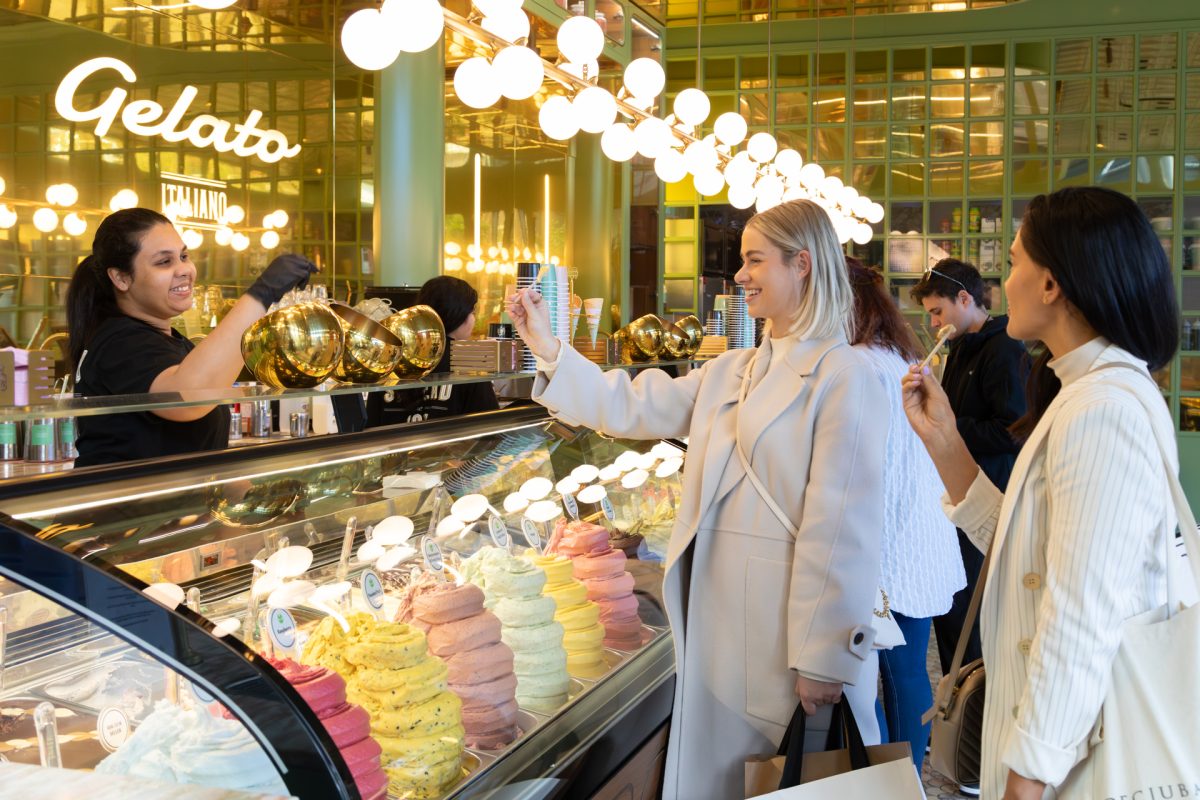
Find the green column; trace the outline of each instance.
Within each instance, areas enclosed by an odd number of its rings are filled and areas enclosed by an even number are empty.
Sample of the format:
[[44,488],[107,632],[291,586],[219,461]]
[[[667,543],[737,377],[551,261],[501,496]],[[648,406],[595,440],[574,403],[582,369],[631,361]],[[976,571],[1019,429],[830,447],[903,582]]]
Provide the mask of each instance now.
[[613,162],[605,156],[600,147],[600,136],[582,133],[575,138],[571,194],[570,225],[568,231],[568,264],[578,270],[576,293],[581,297],[605,297],[605,311],[600,328],[607,331],[610,327],[607,310],[612,303],[623,303],[622,278],[619,262],[614,263],[613,252],[614,192],[620,190],[614,179]]
[[418,285],[441,272],[443,239],[444,161],[444,48],[439,44],[420,54],[402,53],[394,64],[378,73],[376,87],[375,174],[373,243],[378,286]]

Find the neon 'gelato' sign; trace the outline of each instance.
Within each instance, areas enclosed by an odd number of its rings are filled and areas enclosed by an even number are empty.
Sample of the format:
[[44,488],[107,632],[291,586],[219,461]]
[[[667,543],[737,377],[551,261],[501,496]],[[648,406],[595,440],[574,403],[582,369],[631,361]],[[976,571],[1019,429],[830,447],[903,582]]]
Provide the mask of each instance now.
[[257,128],[263,114],[258,110],[251,110],[243,123],[233,124],[208,114],[197,115],[182,131],[179,125],[198,93],[198,88],[186,85],[168,113],[161,104],[150,100],[136,100],[126,103],[129,93],[125,88],[116,88],[98,105],[87,110],[75,107],[75,95],[83,82],[101,70],[115,70],[128,84],[136,82],[136,74],[124,61],[109,57],[101,57],[86,61],[69,72],[60,83],[55,96],[55,109],[65,119],[75,122],[95,121],[94,134],[104,137],[118,118],[126,130],[139,136],[156,136],[173,143],[185,141],[198,148],[210,147],[220,152],[232,152],[241,157],[254,156],[269,164],[297,156],[301,149],[301,144],[290,145],[284,134],[278,130]]

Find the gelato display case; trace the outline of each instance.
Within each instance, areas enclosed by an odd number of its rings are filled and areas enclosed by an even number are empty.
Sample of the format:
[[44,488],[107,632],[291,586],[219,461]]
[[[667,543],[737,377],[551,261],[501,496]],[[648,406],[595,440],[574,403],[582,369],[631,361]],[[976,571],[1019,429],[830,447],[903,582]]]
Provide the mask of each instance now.
[[679,492],[685,445],[678,442],[623,441],[553,421],[540,407],[520,407],[455,419],[0,482],[0,729],[0,781],[8,769],[55,768],[88,772],[89,781],[137,780],[148,787],[182,785],[299,798],[551,798],[604,796],[650,743],[660,745],[674,689],[673,653],[661,599],[662,566]]

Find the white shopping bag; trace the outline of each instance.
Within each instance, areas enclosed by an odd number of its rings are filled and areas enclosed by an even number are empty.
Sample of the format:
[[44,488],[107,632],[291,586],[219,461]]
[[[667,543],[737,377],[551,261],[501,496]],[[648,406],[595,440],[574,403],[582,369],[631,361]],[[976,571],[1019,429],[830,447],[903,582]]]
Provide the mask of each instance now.
[[812,782],[758,796],[760,800],[924,800],[926,797],[911,757],[836,775]]

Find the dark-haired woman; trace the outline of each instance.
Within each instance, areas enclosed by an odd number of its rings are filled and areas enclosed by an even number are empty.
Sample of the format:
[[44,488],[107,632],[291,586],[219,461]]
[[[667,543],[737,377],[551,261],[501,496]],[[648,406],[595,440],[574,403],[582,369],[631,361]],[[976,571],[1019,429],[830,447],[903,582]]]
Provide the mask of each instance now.
[[900,382],[909,364],[922,358],[918,341],[883,286],[881,273],[863,266],[856,258],[846,257],[854,300],[854,347],[871,366],[888,396],[889,422],[884,464],[883,520],[880,588],[886,593],[891,612],[905,638],[905,644],[879,651],[882,714],[880,727],[885,741],[908,742],[918,770],[924,759],[930,727],[921,720],[933,700],[926,664],[932,618],[949,611],[955,595],[967,582],[955,528],[943,513],[940,501],[942,486],[932,461],[905,418]]
[[[178,232],[166,217],[151,209],[135,208],[114,212],[99,223],[90,255],[78,265],[69,287],[67,303],[70,355],[77,393],[84,396],[125,395],[229,388],[241,371],[240,339],[243,332],[288,290],[305,285],[316,267],[296,254],[280,256],[267,267],[214,330],[196,346],[170,327],[172,319],[191,308],[196,269]],[[201,406],[79,418],[76,467],[224,448],[228,442],[229,414],[225,406]]]
[[[491,382],[453,384],[397,392],[394,400],[386,401],[383,393],[372,393],[368,399],[368,425],[373,426],[413,422],[499,409],[499,404]],[[470,339],[475,325],[478,293],[468,282],[452,276],[439,276],[424,282],[415,302],[432,307],[441,319],[449,339],[443,359],[434,370],[435,374],[450,372],[451,348],[450,341]]]
[[[984,798],[1039,799],[1087,757],[1125,620],[1165,603],[1167,570],[1175,587],[1191,586],[1169,544],[1177,524],[1156,439],[1167,444],[1172,470],[1177,469],[1172,420],[1150,373],[1170,361],[1178,344],[1180,320],[1169,266],[1149,222],[1132,199],[1104,188],[1067,188],[1031,201],[1010,251],[1012,267],[1006,285],[1009,335],[1045,345],[1028,381],[1028,413],[1013,428],[1024,443],[1005,494],[996,489],[972,460],[956,429],[954,416],[936,380],[914,368],[904,380],[905,406],[910,422],[925,443],[944,482],[948,515],[991,559],[980,616],[987,683],[983,736],[982,790]],[[1104,369],[1118,361],[1135,369]]]

